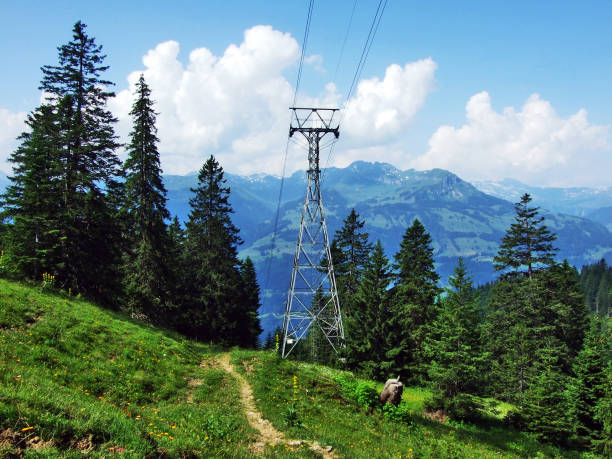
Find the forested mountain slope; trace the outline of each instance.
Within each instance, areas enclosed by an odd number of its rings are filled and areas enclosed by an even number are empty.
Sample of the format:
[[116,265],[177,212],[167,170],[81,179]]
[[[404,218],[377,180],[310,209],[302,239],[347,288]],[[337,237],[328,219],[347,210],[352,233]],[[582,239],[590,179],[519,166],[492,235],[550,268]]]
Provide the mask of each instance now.
[[[463,257],[477,284],[491,280],[494,275],[491,262],[505,230],[509,227],[514,215],[513,203],[484,193],[450,172],[438,169],[428,171],[400,170],[386,163],[356,162],[346,168],[330,168],[325,171],[322,181],[323,198],[330,239],[353,207],[365,222],[372,241],[381,240],[386,253],[391,257],[397,251],[402,234],[416,217],[422,222],[432,237],[437,270],[444,283],[456,264],[458,257]],[[272,251],[272,238],[280,181],[277,177],[262,175],[244,177],[227,174],[236,227],[240,228],[244,243],[241,247],[241,255],[251,257],[256,264],[262,288],[266,289],[263,314],[281,313],[289,278],[306,185],[304,171],[299,171],[285,179],[276,240]],[[612,233],[601,224],[583,218],[543,211],[547,226],[558,235],[559,259],[566,259],[577,267],[606,258],[612,262]],[[195,183],[195,176],[165,176],[169,211],[184,221],[188,212],[189,187]],[[264,317],[264,328],[268,330],[272,326]],[[270,276],[266,266],[270,259]]]

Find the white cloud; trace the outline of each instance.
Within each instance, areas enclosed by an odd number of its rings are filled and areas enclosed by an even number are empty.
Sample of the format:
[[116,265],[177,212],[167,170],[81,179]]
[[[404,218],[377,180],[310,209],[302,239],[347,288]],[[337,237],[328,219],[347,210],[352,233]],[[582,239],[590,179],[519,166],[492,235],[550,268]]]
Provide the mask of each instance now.
[[376,77],[370,79],[362,80],[358,85],[356,95],[349,101],[346,111],[343,124],[343,132],[349,136],[361,142],[368,141],[377,141],[398,135],[410,123],[417,112],[423,105],[428,95],[434,90],[435,84],[434,73],[438,65],[430,58],[402,65],[393,64],[388,67],[382,80]]
[[26,117],[26,113],[13,113],[8,110],[0,108],[0,169],[6,173],[10,174],[12,167],[7,161],[7,160],[10,155],[16,148],[18,144],[17,137],[21,132],[25,131],[27,127],[24,123]]
[[458,128],[451,126],[440,126],[430,139],[428,152],[413,161],[411,165],[422,170],[436,167],[448,169],[469,180],[478,179],[498,179],[506,177],[515,178],[529,183],[547,185],[568,185],[593,183],[598,173],[602,179],[612,165],[610,159],[601,154],[610,150],[609,127],[589,124],[586,110],[582,109],[567,118],[560,117],[549,102],[534,94],[529,97],[520,111],[508,106],[501,113],[492,109],[490,95],[484,91],[471,97],[466,106],[467,123]]
[[323,56],[322,56],[318,54],[314,54],[314,55],[307,56],[304,60],[305,63],[312,66],[317,72],[323,73],[325,72],[325,68],[323,66]]
[[[289,106],[292,102],[294,89],[283,75],[284,71],[298,64],[300,49],[295,39],[268,26],[256,26],[245,31],[243,43],[231,45],[218,57],[205,47],[192,50],[185,65],[179,59],[179,43],[172,41],[160,43],[143,57],[144,70],[134,71],[128,76],[129,88],[119,92],[110,107],[120,120],[118,132],[125,140],[131,127],[130,110],[136,81],[142,72],[152,91],[152,97],[156,102],[162,166],[165,173],[184,173],[197,170],[208,155],[215,154],[228,171],[242,173],[265,172],[279,174],[290,120]],[[343,143],[355,153],[358,146],[369,147],[371,141],[399,133],[412,119],[433,87],[433,75],[436,65],[430,58],[403,66],[392,65],[387,68],[383,79],[373,78],[360,83],[341,125]],[[341,97],[334,83],[330,81],[320,95],[299,93],[299,106],[339,107]],[[286,172],[306,167],[306,156],[292,143]],[[319,55],[312,55],[305,58],[306,64],[322,70],[323,57]]]
[[[186,59],[181,58],[179,42],[172,41],[161,42],[142,57],[142,69],[131,72],[127,77],[128,86],[109,102],[109,107],[119,120],[116,130],[122,142],[126,142],[133,122],[129,114],[134,100],[135,84],[142,73],[151,88],[156,110],[159,114],[157,122],[162,167],[165,173],[185,173],[198,170],[209,155],[214,154],[227,171],[244,174],[259,172],[280,174],[291,114],[288,109],[293,100],[294,88],[283,73],[292,74],[299,61],[300,49],[292,35],[259,25],[246,30],[241,43],[229,45],[220,56],[203,47],[192,50]],[[400,135],[421,107],[434,87],[435,62],[430,58],[402,65],[389,65],[382,78],[376,77],[360,82],[342,120],[340,145],[334,155],[334,164],[344,165],[358,159],[371,159],[373,153],[383,154],[388,161],[399,162],[404,155],[399,147]],[[16,144],[13,140],[23,128],[24,114],[12,114],[0,110],[0,160],[4,160]],[[303,106],[340,107],[341,96],[333,82],[329,82],[320,94],[298,93],[298,104]],[[306,153],[291,142],[286,173],[307,167]],[[305,64],[324,72],[322,55],[315,54],[305,57]],[[321,153],[322,162],[327,159],[327,150]]]
[[118,93],[110,107],[120,120],[119,134],[126,136],[132,123],[128,114],[133,101],[134,85],[142,72],[151,88],[156,110],[160,113],[157,126],[159,131],[162,166],[166,173],[182,173],[197,170],[209,154],[215,154],[226,169],[243,174],[264,170],[278,173],[278,163],[287,134],[290,114],[288,108],[293,96],[291,84],[282,76],[282,72],[296,63],[299,56],[298,43],[288,34],[277,31],[268,26],[256,26],[246,31],[241,45],[230,45],[220,57],[204,47],[192,51],[185,67],[179,60],[179,43],[172,41],[161,43],[143,57],[144,70],[132,72],[128,77],[129,88]]

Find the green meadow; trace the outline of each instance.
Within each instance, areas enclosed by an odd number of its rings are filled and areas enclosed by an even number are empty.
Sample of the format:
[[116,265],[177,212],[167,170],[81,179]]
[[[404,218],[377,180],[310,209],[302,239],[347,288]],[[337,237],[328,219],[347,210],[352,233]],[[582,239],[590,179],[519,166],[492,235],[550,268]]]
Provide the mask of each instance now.
[[215,357],[230,351],[232,365],[249,381],[257,409],[279,431],[283,432],[287,441],[264,444],[264,457],[318,457],[306,444],[290,443],[291,439],[317,442],[336,457],[374,458],[479,457],[596,457],[587,453],[573,452],[542,444],[526,434],[508,428],[500,421],[509,406],[492,401],[488,421],[481,425],[461,424],[424,413],[424,402],[431,396],[426,388],[406,387],[401,405],[394,409],[382,409],[372,401],[382,383],[362,380],[347,372],[291,360],[282,360],[273,352],[221,348],[196,342],[146,324],[135,322],[125,315],[102,309],[88,302],[35,286],[0,280],[0,457],[250,457],[252,445],[258,441],[258,433],[247,421],[236,380],[215,363]]

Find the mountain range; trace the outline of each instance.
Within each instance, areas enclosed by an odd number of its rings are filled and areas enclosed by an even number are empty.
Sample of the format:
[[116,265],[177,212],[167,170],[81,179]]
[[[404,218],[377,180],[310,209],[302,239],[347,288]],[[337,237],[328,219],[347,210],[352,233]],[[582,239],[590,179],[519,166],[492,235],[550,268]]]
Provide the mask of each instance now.
[[612,231],[612,187],[595,188],[581,187],[566,188],[554,187],[540,187],[530,186],[512,179],[505,179],[499,182],[489,181],[478,181],[473,183],[475,187],[487,194],[514,202],[518,201],[521,195],[526,192],[530,194],[536,204],[550,211],[583,217],[604,224]]
[[[564,193],[563,189],[537,189],[515,182],[504,182],[496,187],[493,183],[473,185],[445,170],[437,169],[426,171],[400,170],[386,163],[371,163],[358,161],[345,168],[328,168],[322,178],[323,200],[330,239],[353,207],[366,223],[364,228],[373,242],[380,239],[389,259],[398,251],[401,239],[407,227],[418,217],[431,235],[437,270],[444,285],[461,255],[477,284],[492,280],[495,276],[492,265],[500,241],[514,217],[514,203],[525,192],[537,191],[533,204],[541,206],[545,222],[558,236],[559,260],[566,259],[577,268],[604,258],[612,262],[612,232],[602,223],[583,217],[596,212],[603,212],[612,204],[612,195],[585,188],[579,193],[565,192],[565,201],[553,197]],[[272,245],[275,216],[281,181],[278,177],[260,174],[247,177],[225,174],[231,190],[231,202],[235,211],[234,222],[240,229],[244,243],[240,248],[241,256],[250,256],[254,261],[264,293],[262,315],[264,329],[269,330],[278,325],[278,316],[283,312],[306,187],[306,173],[300,170],[284,180],[276,237]],[[196,186],[197,176],[165,176],[169,211],[184,221],[189,211],[190,187]],[[483,192],[488,185],[490,193]]]
[[[540,206],[547,226],[557,234],[558,260],[566,259],[577,268],[604,258],[612,263],[612,189],[570,188],[536,188],[514,181],[468,183],[450,172],[439,169],[426,171],[400,170],[389,164],[358,161],[345,168],[328,168],[322,176],[323,201],[330,239],[353,207],[359,214],[372,241],[380,239],[388,257],[392,259],[407,228],[416,217],[424,224],[432,239],[437,270],[444,285],[462,256],[476,284],[492,280],[495,276],[492,265],[499,243],[514,217],[514,203],[526,192],[532,195],[534,205]],[[243,176],[226,173],[227,183],[231,189],[230,201],[235,212],[233,218],[244,242],[240,247],[241,257],[251,256],[255,264],[263,294],[261,315],[264,328],[268,331],[279,325],[279,316],[283,312],[306,187],[306,172],[299,171],[284,179],[276,236],[273,244],[274,224],[281,183],[280,177],[262,174]],[[188,218],[191,189],[197,182],[197,175],[164,175],[164,182],[168,192],[168,210],[183,222]],[[0,189],[6,182],[6,177],[0,176]]]

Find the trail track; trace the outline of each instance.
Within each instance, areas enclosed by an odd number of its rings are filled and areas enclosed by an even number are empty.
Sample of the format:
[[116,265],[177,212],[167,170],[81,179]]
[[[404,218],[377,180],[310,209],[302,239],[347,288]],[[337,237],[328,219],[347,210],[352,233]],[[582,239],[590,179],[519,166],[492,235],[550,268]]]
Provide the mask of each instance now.
[[[283,433],[275,429],[273,425],[267,420],[263,418],[262,414],[258,411],[255,404],[252,390],[246,379],[234,369],[230,362],[230,354],[226,353],[216,360],[222,369],[229,373],[239,385],[241,401],[246,416],[249,424],[253,428],[258,432],[258,440],[251,445],[251,453],[255,455],[263,455],[266,444],[282,444],[294,447],[298,447],[302,445],[307,445],[311,450],[325,458],[337,458],[337,456],[331,453],[331,447],[322,447],[319,443],[305,440],[295,440],[287,439]],[[201,366],[208,366],[210,361],[204,361]]]

